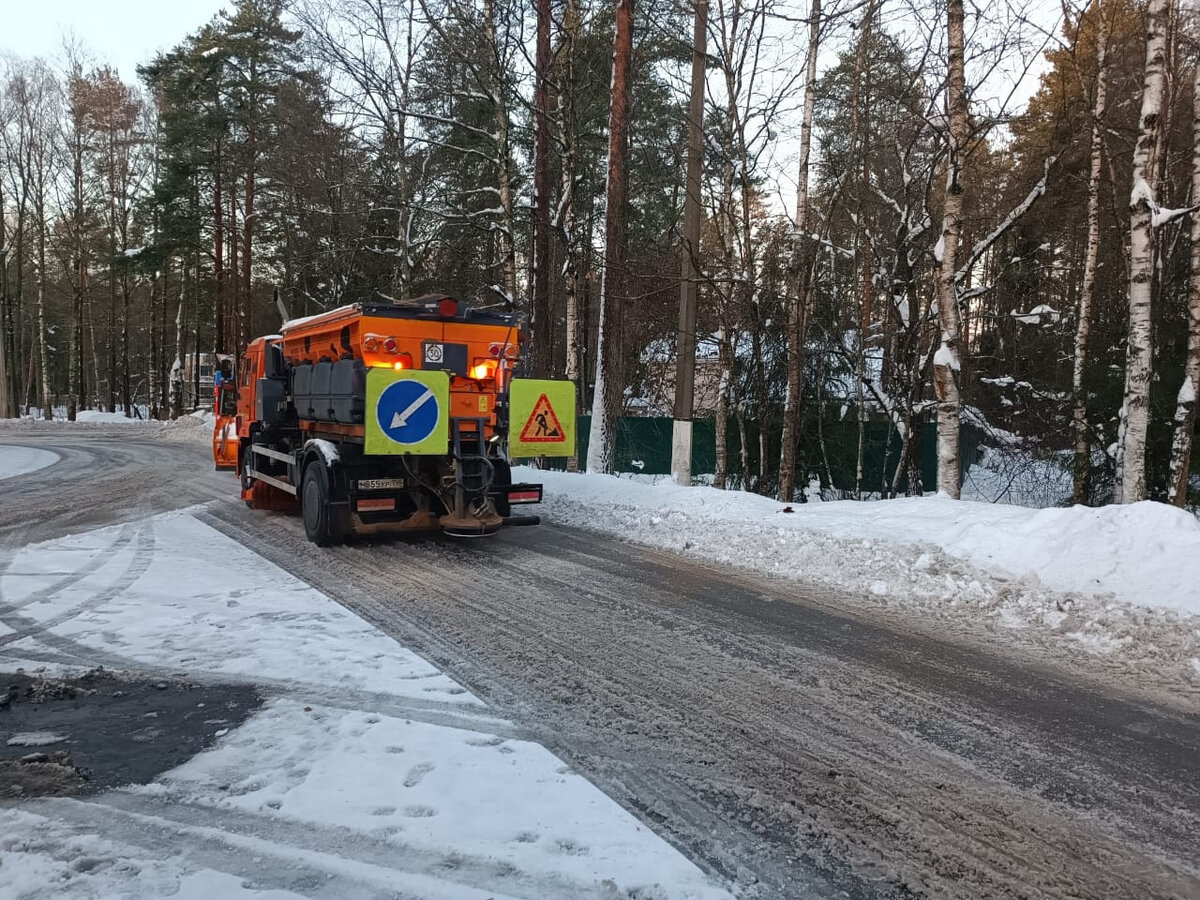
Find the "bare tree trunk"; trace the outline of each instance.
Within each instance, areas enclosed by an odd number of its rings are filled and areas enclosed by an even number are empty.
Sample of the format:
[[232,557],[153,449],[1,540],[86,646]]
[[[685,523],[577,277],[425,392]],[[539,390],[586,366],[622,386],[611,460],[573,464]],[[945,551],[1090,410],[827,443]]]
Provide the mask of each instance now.
[[[6,341],[0,339],[0,418],[10,417],[10,407],[9,372],[6,345]],[[3,290],[0,286],[0,304],[4,303]],[[0,258],[0,275],[3,271],[3,260]]]
[[1076,332],[1072,387],[1073,393],[1073,424],[1075,449],[1073,503],[1086,504],[1090,498],[1091,446],[1087,414],[1087,400],[1084,390],[1084,382],[1100,236],[1099,203],[1100,178],[1103,166],[1104,136],[1103,127],[1107,96],[1107,69],[1106,60],[1108,32],[1102,1],[1098,0],[1094,7],[1099,20],[1096,90],[1093,113],[1091,148],[1091,164],[1088,193],[1088,232],[1086,256]]
[[752,490],[750,471],[749,446],[744,414],[743,405],[739,403],[734,407],[734,416],[738,428],[739,442],[739,454],[741,473],[741,489],[745,491]]
[[1151,309],[1154,269],[1154,250],[1153,213],[1156,207],[1155,150],[1159,134],[1167,45],[1168,0],[1151,0],[1147,22],[1146,59],[1139,134],[1133,158],[1133,188],[1131,194],[1129,325],[1126,376],[1118,446],[1116,500],[1125,504],[1146,499],[1145,460],[1152,367],[1152,330]]
[[[227,232],[228,267],[232,277],[229,280],[233,296],[227,296],[227,308],[233,320],[235,346],[239,355],[244,348],[242,344],[248,332],[248,325],[245,318],[246,307],[243,299],[242,280],[240,276],[239,249],[240,243],[237,226],[236,196],[232,185],[230,191],[229,226]],[[181,258],[181,282],[186,282],[187,262]]]
[[83,335],[83,296],[86,280],[86,264],[84,258],[84,132],[87,116],[84,106],[85,86],[82,75],[82,65],[76,60],[72,60],[72,72],[69,78],[69,117],[72,129],[71,141],[73,204],[72,208],[73,240],[73,268],[74,279],[69,343],[67,420],[75,422],[78,410],[87,404],[84,396]]
[[122,305],[121,353],[122,360],[121,373],[121,396],[123,411],[127,418],[133,416],[133,399],[131,395],[130,350],[130,325],[131,291],[127,276],[123,275],[121,281]]
[[533,116],[534,138],[534,184],[532,210],[533,245],[532,252],[532,305],[533,344],[532,371],[539,377],[551,377],[554,335],[550,299],[550,269],[552,264],[550,249],[550,184],[549,149],[551,117],[549,84],[551,60],[550,40],[551,0],[537,0],[536,69],[535,75],[536,83]]
[[96,339],[96,328],[94,310],[89,314],[87,325],[88,337],[91,350],[93,386],[91,398],[98,409],[100,405],[100,386],[102,382],[100,371],[100,356]]
[[159,332],[157,318],[157,295],[159,278],[154,272],[150,277],[148,314],[147,318],[149,335],[148,394],[148,416],[152,419],[160,419],[162,413],[159,401],[158,391],[159,367]]
[[170,372],[171,402],[170,419],[177,419],[183,415],[183,381],[184,375],[183,362],[185,354],[184,341],[184,289],[181,283],[179,304],[175,322],[176,326],[176,356]]
[[[9,251],[7,241],[7,222],[4,214],[0,212],[0,418],[11,417],[11,398],[8,350],[8,339],[10,324],[10,298],[8,290],[8,272],[7,267]],[[0,211],[7,210],[3,185],[3,178],[0,176]],[[12,360],[14,369],[16,361]]]
[[702,210],[701,188],[703,153],[703,130],[708,6],[707,0],[697,0],[694,13],[692,54],[693,58],[688,114],[686,180],[680,249],[681,265],[680,288],[680,308],[676,341],[677,354],[674,391],[671,472],[677,484],[688,486],[692,481],[692,471],[696,330],[698,291],[698,267]]
[[809,21],[809,38],[804,100],[800,137],[800,154],[794,244],[791,266],[793,271],[788,293],[787,368],[787,386],[785,394],[779,477],[779,499],[785,502],[793,501],[796,447],[799,437],[799,420],[803,389],[804,345],[806,337],[808,288],[811,264],[808,253],[809,177],[812,122],[814,114],[820,32],[821,0],[812,0]]
[[214,353],[225,353],[226,329],[226,291],[224,205],[222,178],[222,138],[218,137],[214,146],[213,179],[214,276],[215,282],[214,311]]
[[[252,336],[250,332],[252,303],[252,277],[253,239],[256,193],[257,143],[257,117],[255,93],[250,91],[252,107],[248,120],[247,152],[249,159],[244,190],[243,229],[241,260],[243,265],[241,323],[240,336],[236,348],[238,355],[248,344]],[[256,71],[252,60],[250,76],[251,84],[256,79]]]
[[733,356],[730,336],[724,331],[718,335],[718,353],[720,368],[720,379],[718,387],[715,429],[715,455],[714,488],[726,489],[728,481],[728,425],[731,405]]
[[562,61],[562,73],[558,91],[556,113],[560,142],[561,193],[556,225],[564,245],[564,275],[566,346],[565,377],[577,385],[577,397],[582,404],[583,393],[580,382],[580,322],[577,283],[579,266],[575,216],[575,177],[577,137],[575,133],[574,108],[576,87],[575,68],[575,49],[577,45],[579,24],[579,0],[567,0],[562,30],[563,36],[559,55]]
[[[1170,461],[1169,502],[1181,508],[1186,504],[1191,466],[1191,456],[1196,417],[1197,392],[1200,388],[1200,213],[1193,212],[1191,224],[1191,263],[1188,310],[1188,338],[1184,380],[1178,393],[1174,422],[1175,430]],[[1193,115],[1192,199],[1195,204],[1200,196],[1200,66],[1196,66],[1194,76]]]
[[960,497],[960,451],[959,434],[961,407],[959,387],[960,359],[960,318],[955,280],[957,251],[960,237],[963,202],[963,169],[967,131],[967,102],[964,71],[964,13],[962,0],[949,0],[947,8],[949,74],[947,101],[950,123],[947,162],[947,180],[941,233],[936,251],[935,288],[942,339],[934,358],[934,387],[938,405],[937,490],[955,499]]
[[40,399],[44,419],[49,420],[53,418],[48,357],[46,341],[47,329],[45,311],[45,277],[46,231],[44,216],[45,212],[44,204],[39,200],[38,256],[38,264],[36,276],[37,326],[37,350],[39,363],[41,384]]
[[625,172],[630,95],[629,75],[632,52],[632,0],[616,0],[616,28],[613,60],[606,195],[605,256],[601,277],[600,321],[597,341],[596,374],[587,463],[588,472],[612,473],[614,464],[616,423],[623,389],[621,382],[623,345],[623,286],[625,225],[623,205],[626,193]]

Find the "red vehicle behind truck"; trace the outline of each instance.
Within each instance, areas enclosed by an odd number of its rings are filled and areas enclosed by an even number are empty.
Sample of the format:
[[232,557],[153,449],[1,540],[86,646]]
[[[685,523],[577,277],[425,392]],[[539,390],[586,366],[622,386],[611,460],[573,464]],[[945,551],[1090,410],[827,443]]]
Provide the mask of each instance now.
[[[506,526],[539,524],[537,515],[513,515],[513,507],[542,500],[541,484],[513,484],[508,450],[511,442],[544,456],[573,456],[575,403],[572,383],[516,378],[523,336],[514,316],[472,309],[450,296],[432,295],[398,303],[359,303],[284,324],[281,333],[252,340],[240,361],[235,383],[218,386],[212,451],[218,467],[233,467],[241,481],[241,496],[251,508],[300,511],[308,539],[319,545],[337,544],[352,534],[386,531],[436,531],[465,536],[489,535]],[[510,423],[517,432],[510,443]]]

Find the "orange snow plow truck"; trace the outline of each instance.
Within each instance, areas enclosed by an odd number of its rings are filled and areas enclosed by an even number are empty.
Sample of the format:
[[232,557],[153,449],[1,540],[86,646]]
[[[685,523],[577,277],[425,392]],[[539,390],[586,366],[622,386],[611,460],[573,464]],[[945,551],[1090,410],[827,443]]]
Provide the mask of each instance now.
[[514,316],[473,309],[449,296],[433,295],[402,302],[353,304],[311,317],[286,321],[281,334],[257,338],[248,345],[237,370],[218,385],[212,451],[218,468],[233,468],[241,480],[241,497],[252,508],[300,512],[308,539],[321,546],[337,544],[353,533],[436,531],[463,536],[490,535],[505,526],[539,524],[537,515],[513,515],[512,507],[542,501],[541,484],[513,484],[509,456],[572,456],[575,452],[575,396],[572,382],[516,378],[523,338]]

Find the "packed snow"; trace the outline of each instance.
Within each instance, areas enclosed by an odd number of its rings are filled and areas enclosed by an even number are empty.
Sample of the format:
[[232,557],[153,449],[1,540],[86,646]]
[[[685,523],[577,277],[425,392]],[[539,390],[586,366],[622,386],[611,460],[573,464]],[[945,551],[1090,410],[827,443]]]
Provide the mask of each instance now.
[[44,419],[40,413],[22,417],[22,421],[43,422],[47,424],[57,424],[68,426],[75,424],[104,425],[161,425],[162,423],[149,419],[145,406],[137,410],[138,414],[128,417],[122,412],[111,412],[87,409],[77,411],[75,423],[68,422],[66,408],[58,407],[53,410],[54,418],[48,420]]
[[59,460],[59,455],[51,451],[30,447],[11,445],[0,445],[0,480],[30,473],[54,464]]
[[926,618],[988,621],[1010,630],[1037,629],[1053,643],[1094,654],[1138,655],[1137,665],[1200,681],[1200,590],[1200,522],[1184,511],[1154,502],[1098,508],[1077,507],[1037,509],[932,496],[875,502],[784,504],[756,494],[677,485],[665,477],[583,475],[526,468],[514,471],[514,478],[546,484],[545,507],[551,520],[612,534],[705,560],[834,588]]
[[183,673],[195,681],[252,681],[271,700],[243,725],[218,735],[216,745],[148,784],[81,798],[30,799],[0,811],[0,895],[25,898],[142,897],[294,897],[304,895],[446,898],[641,897],[716,900],[730,896],[684,857],[542,746],[520,739],[514,727],[445,674],[336,603],[183,511],[25,547],[15,552],[0,579],[8,627],[0,626],[0,669],[104,666],[146,673]]

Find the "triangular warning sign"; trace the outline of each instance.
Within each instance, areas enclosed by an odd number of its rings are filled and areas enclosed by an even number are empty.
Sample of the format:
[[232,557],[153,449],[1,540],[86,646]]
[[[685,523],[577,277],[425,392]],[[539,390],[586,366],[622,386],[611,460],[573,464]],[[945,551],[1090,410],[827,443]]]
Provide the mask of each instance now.
[[519,440],[526,443],[565,443],[566,435],[550,403],[546,393],[542,393],[539,398],[521,432]]

